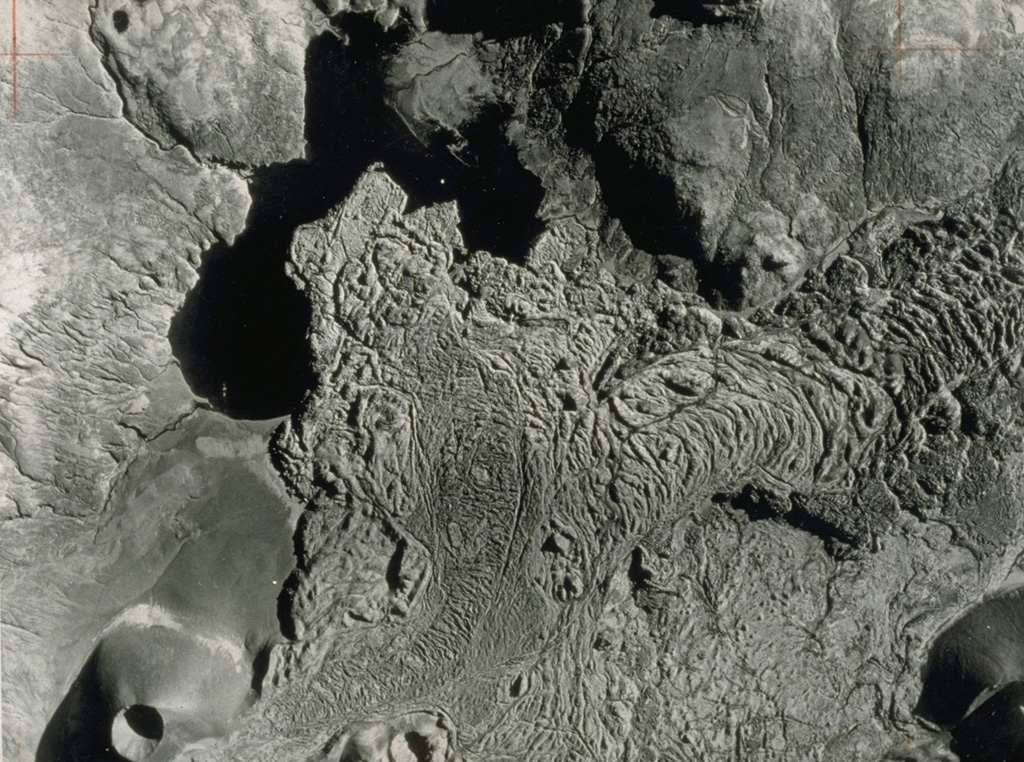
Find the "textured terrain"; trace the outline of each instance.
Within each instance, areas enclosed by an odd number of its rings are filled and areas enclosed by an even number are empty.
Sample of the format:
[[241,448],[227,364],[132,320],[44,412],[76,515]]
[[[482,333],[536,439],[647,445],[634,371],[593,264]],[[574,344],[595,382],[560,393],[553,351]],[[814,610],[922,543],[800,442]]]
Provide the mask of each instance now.
[[20,0],[17,46],[61,55],[21,59],[0,78],[11,106],[0,119],[0,470],[3,757],[40,762],[214,760],[409,762],[765,760],[1024,760],[1024,524],[1024,131],[1024,5],[1008,0],[618,0],[470,3],[463,0],[99,0],[74,4]]

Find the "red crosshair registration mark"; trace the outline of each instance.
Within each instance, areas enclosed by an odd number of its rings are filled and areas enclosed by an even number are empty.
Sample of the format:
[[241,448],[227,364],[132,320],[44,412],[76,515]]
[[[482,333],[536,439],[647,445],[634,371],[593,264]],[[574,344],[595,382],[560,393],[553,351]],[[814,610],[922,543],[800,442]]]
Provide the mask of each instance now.
[[37,51],[31,52],[18,50],[17,24],[17,0],[11,0],[11,17],[12,31],[10,52],[0,54],[0,56],[11,58],[12,84],[12,115],[17,118],[18,112],[18,58],[54,57],[65,55],[59,52],[43,52]]
[[861,52],[892,52],[896,54],[898,78],[901,82],[903,74],[903,59],[905,53],[957,53],[980,52],[995,52],[997,48],[954,46],[912,46],[904,44],[904,0],[896,0],[897,6],[897,39],[895,47],[874,47],[861,49]]

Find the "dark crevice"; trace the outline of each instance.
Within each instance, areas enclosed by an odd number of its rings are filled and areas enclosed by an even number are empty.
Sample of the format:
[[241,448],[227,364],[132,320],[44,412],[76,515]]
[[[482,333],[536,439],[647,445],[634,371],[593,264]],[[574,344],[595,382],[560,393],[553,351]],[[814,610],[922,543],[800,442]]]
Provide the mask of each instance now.
[[862,162],[861,173],[862,187],[865,203],[869,205],[871,201],[868,191],[868,181],[870,165],[872,155],[870,131],[867,124],[867,104],[866,99],[858,98],[856,125],[857,138],[861,151]]
[[783,520],[791,526],[819,538],[830,552],[836,551],[838,544],[849,546],[854,546],[858,544],[858,539],[834,523],[805,509],[795,501],[789,511],[783,516]]
[[404,559],[407,548],[407,542],[403,539],[399,539],[396,545],[396,548],[387,566],[385,577],[390,590],[394,593],[401,592],[403,587],[401,572]]
[[253,661],[252,666],[253,673],[250,687],[254,693],[259,697],[262,693],[263,682],[269,671],[271,651],[271,647],[263,647],[256,655]]
[[519,674],[514,678],[509,687],[509,696],[512,698],[519,698],[524,694],[525,680],[523,675]]
[[634,592],[642,591],[648,588],[653,575],[650,570],[645,567],[644,553],[641,547],[637,547],[632,550],[627,576],[632,585]]
[[715,501],[730,503],[733,508],[743,512],[753,521],[782,518],[789,509],[789,502],[756,488],[751,485],[746,485],[739,494],[731,497],[724,495],[716,496]]
[[748,484],[736,495],[717,494],[712,498],[713,502],[720,504],[729,504],[733,508],[743,512],[753,522],[769,520],[782,521],[794,528],[815,536],[822,541],[826,550],[835,555],[841,555],[841,551],[858,545],[860,541],[847,530],[815,512],[806,498],[800,495],[781,496]]
[[866,121],[866,106],[862,106],[858,111],[857,116],[857,133],[862,155],[863,164],[866,172],[870,156],[870,135]]
[[[281,633],[288,641],[298,641],[298,633],[293,612],[294,603],[298,590],[300,579],[298,571],[293,571],[282,586],[282,590],[277,599],[277,617]],[[296,535],[300,534],[297,529]]]

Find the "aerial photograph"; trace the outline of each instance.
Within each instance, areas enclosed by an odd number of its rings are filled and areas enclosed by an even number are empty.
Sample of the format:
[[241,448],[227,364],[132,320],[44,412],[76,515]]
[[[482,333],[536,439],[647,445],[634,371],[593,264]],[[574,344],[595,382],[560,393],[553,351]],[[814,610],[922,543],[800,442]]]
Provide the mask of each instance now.
[[1024,762],[1024,0],[0,0],[0,762]]

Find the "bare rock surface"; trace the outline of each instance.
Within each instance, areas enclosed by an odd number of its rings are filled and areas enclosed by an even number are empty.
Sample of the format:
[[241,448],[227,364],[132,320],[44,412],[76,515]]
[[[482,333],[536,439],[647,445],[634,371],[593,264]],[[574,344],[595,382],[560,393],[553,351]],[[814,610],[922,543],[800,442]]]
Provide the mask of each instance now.
[[[600,242],[574,223],[554,228],[538,241],[525,268],[509,279],[507,265],[481,254],[455,264],[454,208],[402,215],[407,200],[380,170],[363,178],[348,201],[324,222],[297,232],[291,268],[314,304],[313,343],[322,379],[302,416],[280,436],[284,473],[318,507],[300,529],[304,552],[293,607],[299,646],[274,672],[283,691],[267,703],[276,728],[289,721],[343,732],[368,707],[385,718],[409,705],[429,704],[452,718],[466,759],[558,758],[630,757],[634,737],[668,758],[713,757],[738,743],[751,755],[818,754],[830,759],[885,754],[895,730],[909,722],[918,673],[903,665],[956,605],[994,583],[1017,551],[1018,519],[980,498],[952,529],[989,543],[988,561],[978,569],[969,550],[950,551],[951,531],[899,512],[915,500],[889,488],[875,473],[881,450],[900,463],[928,456],[928,444],[901,445],[905,425],[932,395],[913,380],[984,374],[1020,351],[1005,344],[942,354],[898,342],[910,318],[966,328],[972,320],[941,318],[941,304],[971,305],[949,294],[980,283],[1011,264],[965,260],[968,237],[950,236],[940,224],[921,225],[920,240],[943,240],[947,251],[912,271],[951,298],[924,303],[901,279],[916,246],[897,240],[875,261],[880,275],[871,287],[864,264],[845,258],[828,272],[855,271],[874,296],[836,319],[834,339],[783,316],[771,329],[748,323],[741,338],[724,336],[720,318],[659,285],[625,299],[600,263]],[[383,618],[338,617],[365,583],[346,569],[367,510],[382,518],[380,532],[416,549],[415,585],[392,580],[403,605]],[[902,346],[899,363],[849,363],[841,337],[864,330],[891,335],[884,346]],[[564,252],[582,250],[588,274],[569,279],[562,270]],[[1014,314],[1022,288],[1010,280],[999,314]],[[837,540],[875,549],[838,557],[828,550]],[[649,347],[641,368],[619,353],[623,345]],[[1010,458],[1002,487],[1014,492],[1020,458]],[[908,707],[890,716],[878,727],[878,705]],[[506,732],[509,716],[541,732]],[[659,312],[691,330],[667,333]],[[1000,225],[977,218],[997,239]],[[792,299],[822,298],[828,287]],[[358,587],[327,585],[342,576]],[[735,726],[719,714],[729,704]],[[571,740],[581,724],[592,734]]]
[[500,760],[1004,760],[1021,758],[1024,512],[1024,271],[1020,7],[1005,0],[607,0],[473,4],[460,0],[104,0],[76,5],[6,0],[0,45],[9,40],[0,144],[0,475],[3,758],[46,762],[228,759],[336,762],[496,762]]
[[284,0],[257,0],[241,3],[136,2],[129,0],[98,3],[93,10],[92,34],[104,53],[106,67],[118,73],[119,90],[125,103],[125,116],[165,148],[182,143],[198,157],[234,165],[260,165],[303,157],[305,147],[302,133],[304,109],[304,50],[310,36],[311,16],[301,3]]

